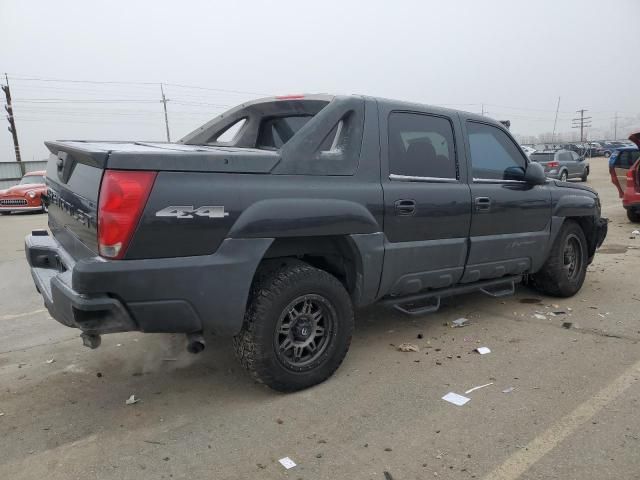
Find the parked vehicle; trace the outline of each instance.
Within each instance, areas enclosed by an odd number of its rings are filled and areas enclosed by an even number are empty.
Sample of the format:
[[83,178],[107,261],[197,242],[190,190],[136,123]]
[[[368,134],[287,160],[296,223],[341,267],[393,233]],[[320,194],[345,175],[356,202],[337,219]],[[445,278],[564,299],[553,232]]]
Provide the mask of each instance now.
[[629,139],[637,145],[635,148],[627,147],[614,150],[609,161],[609,165],[612,181],[618,190],[620,198],[623,200],[623,207],[626,209],[629,220],[633,222],[640,222],[640,131],[631,135]]
[[610,142],[602,145],[601,148],[597,149],[596,154],[598,156],[604,156],[605,158],[609,158],[614,150],[628,146],[624,143],[620,142]]
[[528,157],[533,153],[537,150],[533,148],[528,146],[523,146],[521,145],[520,147]]
[[587,181],[589,173],[589,162],[575,152],[566,150],[559,150],[555,151],[550,151],[536,152],[529,156],[530,160],[538,163],[543,166],[545,175],[550,178],[560,179],[558,180],[565,182],[569,179],[579,178],[583,182]]
[[[528,160],[508,131],[498,122],[470,113],[370,97],[313,95],[262,99],[233,108],[175,143],[62,141],[45,143],[51,152],[47,168],[50,236],[39,230],[26,237],[26,254],[37,289],[53,318],[66,325],[81,329],[85,345],[98,347],[101,334],[126,331],[186,333],[188,349],[196,353],[205,347],[204,333],[232,337],[238,358],[257,380],[281,391],[299,390],[324,381],[339,367],[348,350],[354,326],[353,309],[379,302],[413,316],[436,311],[443,297],[479,290],[495,297],[510,294],[524,277],[543,293],[564,298],[575,294],[583,285],[588,265],[607,234],[607,221],[601,217],[599,195],[589,187],[546,179],[541,166]],[[218,138],[240,124],[236,134],[222,143]]]
[[45,171],[33,171],[25,174],[17,185],[4,190],[0,190],[0,214],[5,215],[15,212],[34,211],[38,211],[47,212],[46,204],[42,202],[43,197],[46,193],[45,177]]

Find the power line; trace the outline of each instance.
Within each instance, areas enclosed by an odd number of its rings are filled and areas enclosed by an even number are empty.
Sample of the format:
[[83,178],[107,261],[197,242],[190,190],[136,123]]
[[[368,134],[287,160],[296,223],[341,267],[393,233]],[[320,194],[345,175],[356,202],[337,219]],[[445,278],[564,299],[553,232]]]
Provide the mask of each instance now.
[[[10,78],[23,81],[33,81],[82,84],[113,85],[128,85],[151,86],[157,86],[158,82],[121,81],[87,80],[77,80],[54,78],[33,77],[23,76],[12,74]],[[162,82],[164,85],[182,88],[214,91],[228,93],[258,95],[272,95],[267,93],[228,89],[225,89],[175,83]]]

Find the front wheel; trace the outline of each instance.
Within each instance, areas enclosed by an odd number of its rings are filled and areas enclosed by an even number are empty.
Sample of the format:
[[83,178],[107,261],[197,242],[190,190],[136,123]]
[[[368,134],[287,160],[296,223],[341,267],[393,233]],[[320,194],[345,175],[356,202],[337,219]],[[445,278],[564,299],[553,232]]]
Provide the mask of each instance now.
[[626,210],[628,219],[632,222],[636,223],[640,222],[640,209],[634,209],[630,208]]
[[253,286],[242,330],[234,339],[235,351],[240,361],[256,380],[278,391],[291,392],[307,388],[322,382],[331,376],[341,364],[350,345],[354,321],[351,300],[343,285],[332,275],[302,262],[294,261],[275,268],[263,275],[259,272]]
[[577,293],[583,285],[586,274],[588,257],[587,242],[583,231],[579,224],[571,220],[567,220],[562,227],[547,259],[540,271],[532,275],[533,286],[540,291],[548,295],[560,297],[570,297]]

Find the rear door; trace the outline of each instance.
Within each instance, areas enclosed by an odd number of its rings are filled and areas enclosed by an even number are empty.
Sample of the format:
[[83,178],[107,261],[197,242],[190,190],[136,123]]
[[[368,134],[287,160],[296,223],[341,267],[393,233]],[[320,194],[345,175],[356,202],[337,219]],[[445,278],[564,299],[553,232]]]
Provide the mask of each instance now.
[[533,186],[522,180],[527,163],[526,158],[505,130],[496,126],[468,119],[465,123],[467,135],[467,148],[472,179],[470,185],[473,205],[470,235],[470,252],[462,281],[467,282],[500,277],[505,275],[524,273],[540,263],[550,234],[551,206],[551,193],[546,185]]
[[640,156],[640,151],[628,149],[622,150],[615,150],[612,154],[609,161],[610,171],[612,176],[612,180],[619,190],[621,197],[626,185],[626,175],[631,167]]
[[380,103],[382,182],[384,197],[384,230],[387,241],[380,295],[404,295],[430,288],[442,288],[457,283],[463,274],[471,215],[470,191],[466,181],[466,169],[460,160],[464,158],[456,141],[462,137],[458,117],[445,111],[395,110],[391,104]]
[[584,157],[580,157],[576,152],[570,152],[572,159],[572,163],[575,168],[575,178],[583,177],[582,176],[586,167],[586,161]]

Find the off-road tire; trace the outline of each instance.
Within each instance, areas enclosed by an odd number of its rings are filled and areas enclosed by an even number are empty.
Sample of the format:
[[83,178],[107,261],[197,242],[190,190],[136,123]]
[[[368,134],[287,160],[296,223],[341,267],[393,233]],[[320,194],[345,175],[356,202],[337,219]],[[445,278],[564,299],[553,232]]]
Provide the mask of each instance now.
[[[588,255],[588,245],[583,231],[579,224],[572,220],[566,220],[561,228],[544,265],[539,271],[530,277],[533,287],[545,294],[558,297],[570,297],[577,293],[583,285],[586,274]],[[573,277],[569,276],[565,264],[565,248],[569,239],[576,241],[580,244],[579,260],[580,264],[579,269]]]
[[[259,271],[252,286],[242,329],[233,342],[237,357],[241,363],[257,381],[281,392],[291,392],[304,389],[320,383],[329,378],[341,364],[349,348],[352,336],[354,321],[353,307],[349,295],[344,287],[337,278],[304,262],[293,260],[276,266],[272,263]],[[276,351],[277,336],[276,329],[291,302],[305,295],[311,295],[325,299],[335,315],[331,332],[326,338],[326,345],[320,356],[303,368],[295,368],[285,365]]]
[[629,221],[636,223],[640,222],[640,209],[635,209],[629,208],[626,210]]
[[589,169],[587,168],[585,168],[583,175],[581,177],[581,181],[583,182],[587,182],[588,177],[589,173]]

